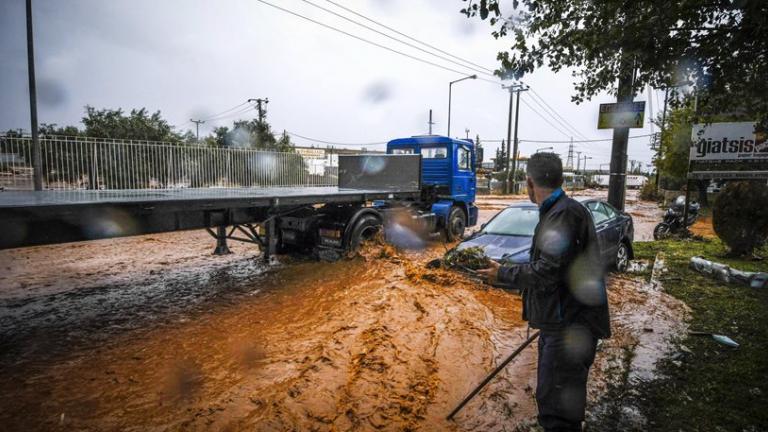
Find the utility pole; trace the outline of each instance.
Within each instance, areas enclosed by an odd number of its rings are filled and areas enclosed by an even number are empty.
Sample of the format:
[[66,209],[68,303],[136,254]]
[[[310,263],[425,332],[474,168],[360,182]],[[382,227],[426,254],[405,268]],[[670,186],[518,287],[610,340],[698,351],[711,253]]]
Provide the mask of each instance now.
[[206,122],[203,120],[196,120],[190,119],[190,122],[192,122],[196,124],[196,139],[199,144],[199,126],[200,124],[204,124]]
[[429,111],[429,122],[428,120],[429,135],[432,135],[433,133],[432,127],[435,123],[433,121],[433,113],[431,108]]
[[42,191],[42,171],[41,152],[39,138],[36,97],[36,87],[34,55],[32,8],[31,0],[26,0],[26,16],[27,38],[28,70],[28,78],[30,105],[31,135],[32,135],[32,155],[33,175],[34,191]]
[[466,139],[469,140],[469,135],[470,129],[466,128],[465,127]]
[[248,99],[248,102],[256,102],[257,104],[257,109],[259,118],[259,122],[262,123],[264,122],[266,105],[266,104],[270,103],[268,98],[261,99],[263,98],[258,98],[256,99]]
[[[514,106],[513,91],[510,86],[509,90],[510,96],[509,100],[508,121],[508,126],[506,144],[506,162],[505,167],[507,172],[507,176],[506,180],[504,184],[504,194],[510,194],[510,188],[509,181],[512,157],[511,156],[511,145],[512,139],[511,135],[512,125],[512,119]],[[503,141],[502,144],[503,147]]]
[[[529,89],[523,84],[513,84],[509,86],[502,86],[503,89],[509,90],[510,94],[508,122],[507,145],[508,154],[507,173],[507,180],[505,183],[505,189],[506,193],[515,192],[514,184],[515,180],[514,174],[517,166],[518,148],[519,144],[518,139],[519,114],[520,108],[520,93]],[[515,122],[514,127],[514,139],[511,134],[513,98],[516,94]],[[513,148],[510,153],[509,147],[512,140],[514,140]],[[511,158],[511,167],[510,165]]]
[[[613,138],[611,154],[611,161],[609,179],[608,202],[610,204],[619,210],[623,211],[625,207],[626,182],[627,152],[629,131],[628,127],[613,128]],[[633,72],[635,67],[633,61],[625,52],[620,53],[624,58],[621,60],[617,96],[617,103],[632,103],[634,98],[633,89]]]
[[582,151],[576,151],[577,155],[577,163],[575,173],[578,173],[580,168],[581,158]]
[[661,160],[662,152],[662,146],[664,134],[666,126],[666,117],[668,100],[669,86],[665,87],[664,103],[662,115],[662,121],[657,149],[656,168],[655,183],[656,193],[659,190],[660,172],[659,164]]

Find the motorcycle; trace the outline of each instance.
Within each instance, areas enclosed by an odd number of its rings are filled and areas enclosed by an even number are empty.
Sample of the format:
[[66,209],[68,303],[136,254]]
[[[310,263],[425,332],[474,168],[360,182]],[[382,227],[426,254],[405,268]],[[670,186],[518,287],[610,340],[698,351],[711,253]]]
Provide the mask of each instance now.
[[698,217],[700,206],[695,200],[689,204],[687,221],[684,225],[683,221],[685,202],[685,196],[680,195],[675,200],[665,213],[663,222],[659,223],[654,229],[653,235],[655,240],[663,239],[686,229],[694,223]]

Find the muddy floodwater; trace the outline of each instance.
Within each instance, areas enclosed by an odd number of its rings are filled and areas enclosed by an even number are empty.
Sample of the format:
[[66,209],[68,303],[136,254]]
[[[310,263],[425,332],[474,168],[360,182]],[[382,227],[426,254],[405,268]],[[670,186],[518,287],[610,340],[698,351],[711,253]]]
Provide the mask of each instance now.
[[[196,231],[73,244],[0,251],[0,422],[3,430],[234,430],[280,431],[407,430],[503,431],[535,421],[535,346],[526,350],[450,423],[444,417],[492,368],[524,340],[528,329],[520,319],[520,297],[443,270],[426,270],[424,263],[444,253],[446,245],[434,240],[419,251],[398,251],[387,245],[368,245],[360,256],[329,264],[284,256],[279,266],[267,267],[258,261],[258,252],[250,245],[232,244],[233,254],[225,257],[210,256],[213,242],[204,232]],[[627,275],[611,276],[609,290],[615,337],[602,343],[590,381],[590,410],[598,411],[607,388],[627,376],[646,379],[653,374],[653,363],[670,349],[669,340],[684,329],[685,306],[663,294],[657,286]]]

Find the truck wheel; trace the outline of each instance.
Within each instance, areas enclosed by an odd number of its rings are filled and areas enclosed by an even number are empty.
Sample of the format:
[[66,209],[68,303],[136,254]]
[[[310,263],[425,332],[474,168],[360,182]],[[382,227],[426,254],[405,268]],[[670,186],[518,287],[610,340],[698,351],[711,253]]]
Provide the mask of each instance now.
[[453,207],[449,213],[448,222],[445,231],[447,241],[454,241],[463,238],[466,226],[466,217],[462,209],[458,207]]
[[348,252],[353,252],[357,250],[364,241],[371,238],[381,230],[381,221],[376,217],[372,215],[367,215],[358,220],[350,236]]

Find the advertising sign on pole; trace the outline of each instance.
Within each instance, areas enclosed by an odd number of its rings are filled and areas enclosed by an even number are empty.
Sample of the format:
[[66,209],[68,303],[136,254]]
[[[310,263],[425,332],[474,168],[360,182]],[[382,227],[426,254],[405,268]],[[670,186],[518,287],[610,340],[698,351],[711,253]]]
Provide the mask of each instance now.
[[598,123],[598,129],[629,128],[642,128],[644,123],[645,101],[638,102],[600,104]]
[[720,162],[742,160],[768,159],[768,141],[765,133],[755,134],[755,124],[751,122],[723,122],[725,123],[699,124],[694,124],[692,128],[692,142],[690,150],[690,162]]
[[768,178],[768,142],[765,132],[755,133],[755,122],[723,122],[707,124],[693,124],[692,131],[689,158],[689,179],[763,179]]

